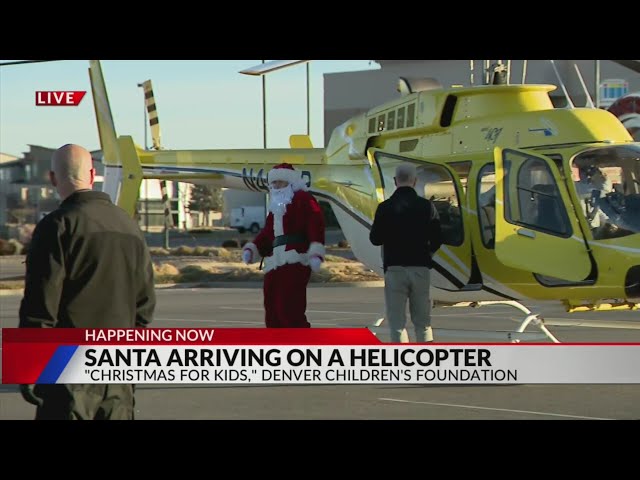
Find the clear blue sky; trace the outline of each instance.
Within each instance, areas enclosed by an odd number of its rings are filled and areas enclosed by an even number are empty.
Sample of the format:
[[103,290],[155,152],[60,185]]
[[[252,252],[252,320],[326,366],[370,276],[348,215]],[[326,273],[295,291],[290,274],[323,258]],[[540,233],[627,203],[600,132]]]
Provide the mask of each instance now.
[[[151,78],[156,99],[164,149],[244,148],[262,148],[262,82],[260,77],[241,75],[239,71],[261,63],[261,60],[121,60],[104,60],[102,66],[118,135],[131,135],[137,144],[144,147],[144,102],[142,89],[136,85]],[[0,152],[17,156],[28,150],[29,144],[55,148],[67,143],[80,144],[93,151],[100,148],[88,76],[89,61],[69,60],[56,62],[27,64],[0,67]],[[288,69],[275,71],[267,76],[267,135],[269,148],[287,148],[290,133],[306,133],[306,66],[296,65]],[[367,60],[343,60],[337,61],[317,60],[310,63],[311,135],[314,146],[323,146],[323,73],[373,69],[380,68],[375,62]],[[35,107],[35,91],[39,90],[83,90],[88,92],[79,107]]]

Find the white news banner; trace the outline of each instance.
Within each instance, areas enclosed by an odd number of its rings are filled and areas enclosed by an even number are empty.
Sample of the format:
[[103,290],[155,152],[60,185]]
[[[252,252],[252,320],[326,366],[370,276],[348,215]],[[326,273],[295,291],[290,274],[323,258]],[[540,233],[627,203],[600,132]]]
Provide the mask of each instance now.
[[60,347],[40,376],[37,383],[169,383],[184,384],[203,383],[248,384],[542,384],[640,384],[640,345],[558,345],[518,344],[514,345],[497,345],[431,346],[419,345],[397,346],[183,346],[175,345],[149,346],[74,346]]

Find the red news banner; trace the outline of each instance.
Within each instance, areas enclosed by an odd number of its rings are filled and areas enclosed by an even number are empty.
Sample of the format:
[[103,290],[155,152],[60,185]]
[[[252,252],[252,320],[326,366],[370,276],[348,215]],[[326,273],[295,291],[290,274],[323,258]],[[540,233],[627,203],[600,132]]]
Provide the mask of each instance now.
[[78,106],[86,94],[86,91],[35,91],[35,106]]
[[253,384],[436,384],[603,383],[640,383],[640,344],[384,344],[367,328],[314,329],[151,328],[147,329],[2,329],[2,384],[100,383]]

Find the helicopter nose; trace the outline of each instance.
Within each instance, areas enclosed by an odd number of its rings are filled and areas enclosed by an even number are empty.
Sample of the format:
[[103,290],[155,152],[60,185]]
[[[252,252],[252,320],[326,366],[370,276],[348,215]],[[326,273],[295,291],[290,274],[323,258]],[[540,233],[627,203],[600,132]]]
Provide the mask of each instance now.
[[625,293],[628,300],[636,301],[640,301],[640,265],[630,267],[626,275],[625,282]]

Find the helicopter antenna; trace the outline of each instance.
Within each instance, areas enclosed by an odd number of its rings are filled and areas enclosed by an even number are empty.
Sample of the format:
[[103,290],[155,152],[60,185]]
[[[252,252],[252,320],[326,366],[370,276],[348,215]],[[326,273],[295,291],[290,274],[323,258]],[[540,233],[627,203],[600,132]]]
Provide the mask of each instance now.
[[523,60],[522,80],[522,84],[525,84],[526,82],[527,64],[527,60]]
[[578,65],[574,63],[574,66],[576,70],[576,72],[579,78],[586,97],[586,105],[584,105],[588,108],[595,108],[594,102],[593,101],[589,93],[583,78],[579,69]]
[[561,77],[557,68],[554,60],[550,60],[551,63],[558,78],[558,80],[567,100],[567,106],[571,109],[575,108],[575,107],[571,100],[569,96],[565,85],[561,78]]

